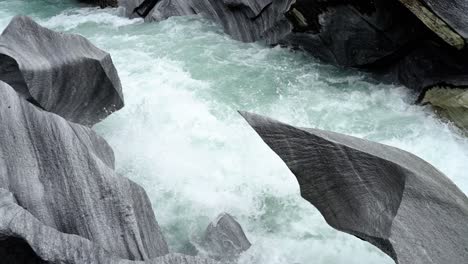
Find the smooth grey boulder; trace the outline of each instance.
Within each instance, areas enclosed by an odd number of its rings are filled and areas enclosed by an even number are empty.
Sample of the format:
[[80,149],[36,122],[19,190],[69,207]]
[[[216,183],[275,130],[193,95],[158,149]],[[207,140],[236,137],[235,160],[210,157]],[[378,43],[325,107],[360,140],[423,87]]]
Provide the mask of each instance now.
[[97,48],[85,38],[79,35],[58,33],[40,26],[31,19],[24,16],[18,16],[13,18],[0,37],[0,80],[9,84],[22,96],[31,102],[50,112],[55,113],[70,121],[86,125],[93,125],[106,117],[111,113],[123,107],[124,103],[120,80],[109,54]]
[[468,198],[454,183],[438,170],[423,160],[405,151],[392,147],[345,135],[316,129],[298,128],[261,116],[245,112],[240,113],[267,144],[286,164],[298,180],[302,197],[314,205],[332,227],[367,241],[380,249],[400,264],[451,264],[464,263],[468,258]]
[[151,259],[168,253],[168,248],[157,222],[147,195],[141,187],[127,179],[114,173],[114,158],[113,151],[105,141],[88,127],[69,122],[58,115],[44,111],[29,103],[20,96],[7,84],[0,81],[0,187],[14,194],[18,204],[43,224],[60,232],[79,236],[93,242],[112,254],[122,259],[139,260]]
[[224,212],[223,214],[219,215],[215,221],[209,224],[206,230],[202,243],[204,247],[212,258],[220,260],[232,261],[239,257],[240,254],[250,248],[251,244],[247,238],[240,224],[230,215]]

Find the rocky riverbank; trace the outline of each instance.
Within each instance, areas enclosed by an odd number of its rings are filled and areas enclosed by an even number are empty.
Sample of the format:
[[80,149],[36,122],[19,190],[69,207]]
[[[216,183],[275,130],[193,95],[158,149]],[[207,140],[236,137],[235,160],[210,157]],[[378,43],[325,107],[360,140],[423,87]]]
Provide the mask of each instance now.
[[[284,45],[305,50],[324,62],[342,67],[352,67],[368,73],[376,80],[388,83],[402,84],[413,90],[418,95],[423,96],[425,91],[438,86],[461,88],[468,87],[468,50],[466,46],[468,27],[468,4],[461,0],[449,4],[428,0],[409,0],[344,1],[240,0],[236,1],[228,0],[167,0],[151,1],[156,5],[143,5],[142,8],[149,8],[145,21],[158,21],[174,16],[200,14],[220,24],[229,35],[238,40],[246,42],[262,41],[269,45]],[[120,0],[119,5],[129,17],[139,17],[133,11],[144,2],[140,0]],[[461,122],[458,116],[450,115],[458,126]]]
[[[174,253],[165,240],[166,235],[183,236],[178,228],[186,225],[188,210],[175,209],[176,218],[183,214],[184,224],[177,223],[170,231],[160,229],[156,218],[165,212],[155,211],[142,187],[115,172],[114,153],[108,143],[90,128],[123,107],[124,101],[120,80],[109,54],[97,48],[86,39],[78,35],[58,33],[42,27],[27,17],[19,16],[14,18],[0,37],[0,148],[0,259],[6,263],[126,263],[206,264],[233,263],[252,245],[241,226],[232,215],[223,213],[209,224],[200,240],[192,239],[182,241],[190,248],[191,256]],[[371,243],[399,263],[463,263],[466,258],[468,230],[465,224],[468,214],[468,198],[452,181],[428,163],[410,153],[388,146],[328,131],[295,127],[264,117],[243,112],[243,116],[267,144],[286,164],[298,179],[302,197],[316,207],[332,227]],[[272,219],[281,219],[275,225],[264,228],[265,233],[280,233],[279,242],[265,249],[266,254],[279,249],[293,237],[304,238],[291,231],[296,227],[287,224],[300,218],[306,231],[315,223],[303,217],[311,212],[304,207],[287,204],[278,208],[260,200],[262,208],[253,210],[273,211],[270,219],[250,216],[257,213],[250,209],[249,216],[261,226]],[[446,116],[464,116],[466,90],[455,86],[441,85],[422,89],[420,102],[447,109]],[[172,142],[166,153],[172,152],[175,156],[159,156],[159,151],[152,162],[171,158],[170,173],[186,173],[202,185],[185,184],[188,189],[203,189],[216,183],[196,177],[179,167],[181,160],[190,160],[194,157],[182,155],[182,151],[174,151]],[[435,37],[455,52],[463,48],[460,39],[425,11],[419,15],[426,29],[445,28]],[[294,259],[296,252],[318,249],[309,242],[325,243],[324,239],[314,236],[294,253],[289,252],[296,246],[285,248],[289,255],[278,262],[293,259],[292,263],[307,263],[310,258]],[[249,2],[250,19],[254,20],[271,6],[268,1]],[[162,138],[157,120],[157,132],[152,130],[132,155],[138,156],[147,146],[148,138]],[[263,155],[254,155],[240,160],[237,166],[251,160],[253,165],[247,166],[247,177],[256,176],[250,172]],[[231,137],[243,127],[229,126],[234,134],[228,134],[217,125],[208,129],[221,132],[223,137]],[[267,177],[257,181],[260,186],[271,180],[268,170],[271,162],[258,170]],[[220,180],[231,186],[233,182],[226,179],[233,171],[219,170]],[[144,120],[161,113],[160,109],[151,104]],[[199,199],[204,204],[223,196],[219,193],[210,197],[203,193]],[[235,153],[227,158],[215,155],[211,161],[223,159],[231,163],[239,153]],[[203,174],[214,167],[216,162],[201,164]],[[234,10],[242,1],[224,1]],[[170,98],[160,90],[153,89],[157,97]],[[235,188],[256,192],[248,187],[250,182]],[[354,6],[361,12],[370,12],[367,6]],[[116,136],[116,140],[129,145],[126,137]],[[186,118],[196,122],[200,111]],[[333,255],[342,246],[333,242]],[[266,237],[256,235],[255,245]],[[295,15],[302,21],[304,14],[298,11]],[[195,208],[190,216],[196,218],[199,213]],[[184,126],[188,135],[193,133],[189,126]],[[254,248],[250,255],[259,254],[258,248]],[[273,203],[285,201],[274,196]],[[238,141],[249,146],[253,141]],[[175,107],[179,112],[185,101]],[[187,199],[176,192],[177,199]],[[160,77],[151,71],[150,78]],[[289,195],[298,197],[296,189]],[[410,12],[415,7],[406,3]],[[181,117],[188,114],[183,107]],[[356,102],[362,102],[362,92]],[[339,106],[324,104],[325,108]],[[234,182],[240,177],[234,173]],[[219,153],[210,148],[207,152]],[[133,121],[136,114],[127,119]],[[182,186],[170,183],[178,189]],[[137,98],[143,93],[135,92]],[[302,211],[302,215],[291,211]]]

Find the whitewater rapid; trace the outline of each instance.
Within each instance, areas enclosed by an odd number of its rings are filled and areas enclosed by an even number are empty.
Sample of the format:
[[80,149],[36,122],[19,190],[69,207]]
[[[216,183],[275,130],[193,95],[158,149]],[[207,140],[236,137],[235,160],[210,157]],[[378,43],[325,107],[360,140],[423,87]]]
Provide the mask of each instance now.
[[172,18],[160,23],[145,24],[140,20],[129,20],[118,15],[118,10],[81,7],[67,1],[42,1],[0,0],[0,29],[5,28],[12,16],[18,14],[30,15],[43,25],[57,30],[83,34],[99,47],[111,53],[122,80],[126,106],[94,128],[108,141],[115,151],[117,171],[142,185],[148,192],[157,216],[172,250],[185,253],[195,253],[196,242],[210,221],[219,213],[226,211],[236,216],[254,246],[240,258],[240,263],[277,264],[378,264],[393,263],[391,259],[367,243],[348,235],[336,231],[327,225],[317,210],[300,198],[298,184],[281,160],[269,149],[235,111],[246,110],[269,116],[299,126],[321,128],[364,138],[404,149],[425,159],[449,176],[464,192],[468,192],[468,140],[454,127],[438,119],[429,108],[411,104],[416,97],[403,87],[368,83],[361,74],[321,64],[305,54],[277,47],[271,48],[256,44],[247,44],[234,41],[211,22],[195,16]]

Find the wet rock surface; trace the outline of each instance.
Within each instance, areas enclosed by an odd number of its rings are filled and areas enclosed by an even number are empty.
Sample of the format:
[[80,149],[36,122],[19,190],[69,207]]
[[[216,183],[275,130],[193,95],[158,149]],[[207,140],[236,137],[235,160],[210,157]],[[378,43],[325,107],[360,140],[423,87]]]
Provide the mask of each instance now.
[[439,171],[423,160],[409,153],[399,149],[357,138],[336,133],[314,129],[294,127],[265,117],[245,112],[240,112],[244,117],[266,143],[286,164],[298,180],[302,197],[316,207],[332,227],[367,241],[380,249],[400,264],[447,263],[461,263],[468,258],[468,228],[466,224],[468,217],[468,199],[454,183]]
[[46,110],[57,114],[70,121],[86,125],[93,125],[106,117],[111,113],[123,107],[124,102],[120,80],[109,54],[99,49],[86,39],[80,35],[58,33],[40,26],[28,17],[22,16],[16,16],[0,36],[0,79],[10,85],[23,97]]

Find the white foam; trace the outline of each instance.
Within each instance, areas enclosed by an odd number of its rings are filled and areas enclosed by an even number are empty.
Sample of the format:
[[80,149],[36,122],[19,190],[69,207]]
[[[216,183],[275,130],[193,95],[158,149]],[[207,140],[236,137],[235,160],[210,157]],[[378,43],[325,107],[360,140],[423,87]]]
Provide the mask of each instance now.
[[97,24],[101,26],[103,25],[116,28],[134,24],[139,24],[143,23],[143,19],[133,19],[131,20],[124,17],[118,17],[118,10],[109,8],[105,9],[95,8],[86,8],[76,9],[72,9],[66,10],[59,14],[41,21],[41,24],[46,27],[53,28],[66,31],[74,29],[84,24]]

